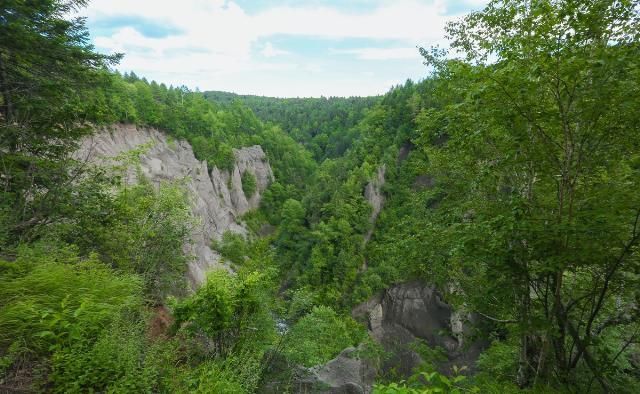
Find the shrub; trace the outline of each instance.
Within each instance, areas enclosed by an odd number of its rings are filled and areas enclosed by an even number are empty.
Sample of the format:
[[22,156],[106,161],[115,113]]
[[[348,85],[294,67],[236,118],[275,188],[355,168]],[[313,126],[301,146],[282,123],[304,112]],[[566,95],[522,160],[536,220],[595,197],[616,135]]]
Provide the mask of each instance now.
[[241,176],[242,189],[247,199],[251,199],[257,190],[257,181],[254,174],[246,170]]
[[154,385],[156,373],[152,365],[145,365],[145,354],[148,350],[144,335],[144,325],[140,322],[133,322],[124,320],[115,322],[104,330],[95,342],[79,342],[70,347],[63,348],[55,353],[52,358],[51,365],[52,371],[48,378],[55,387],[54,391],[62,393],[98,391],[111,392],[151,392]]
[[189,389],[188,392],[201,393],[254,393],[260,380],[262,367],[260,358],[255,355],[250,353],[241,352],[225,358],[219,358],[205,362],[200,365],[191,373]]
[[247,242],[243,235],[230,231],[226,231],[223,235],[221,242],[213,245],[213,248],[220,252],[223,257],[233,263],[239,265],[243,263],[248,253],[248,247]]
[[213,351],[216,356],[228,355],[232,349],[248,345],[254,348],[260,348],[264,340],[273,330],[273,323],[267,312],[266,302],[268,302],[264,287],[265,282],[263,275],[257,272],[240,273],[235,275],[223,270],[218,270],[210,273],[205,284],[190,297],[174,304],[175,327],[182,330],[191,335],[206,335],[213,345]]
[[364,328],[349,317],[339,317],[332,308],[324,306],[315,306],[312,311],[303,317],[292,327],[287,335],[284,352],[288,359],[294,363],[309,367],[322,364],[334,357],[345,348],[356,345],[366,337]]
[[441,374],[437,372],[424,372],[418,373],[412,376],[406,381],[402,381],[398,383],[392,383],[384,385],[376,384],[373,391],[374,394],[433,394],[437,393],[448,394],[477,393],[481,390],[475,386],[465,387],[466,376],[458,374],[462,370],[454,370],[454,375],[450,377]]
[[[52,261],[34,267],[23,275],[6,281],[0,276],[3,284],[0,288],[0,349],[9,347],[14,343],[19,343],[25,352],[44,354],[79,341],[95,339],[98,333],[115,318],[125,311],[139,309],[142,301],[141,294],[142,284],[140,279],[133,275],[118,275],[94,258],[76,263],[74,261],[68,262]],[[30,265],[30,261],[18,258],[16,265]]]
[[[54,365],[68,365],[64,360],[72,360],[82,353],[79,349],[97,349],[97,354],[104,354],[105,348],[99,344],[114,322],[126,316],[136,319],[142,306],[142,281],[138,276],[130,274],[118,274],[97,260],[95,256],[83,260],[78,257],[73,247],[51,248],[39,246],[32,248],[21,248],[17,261],[1,263],[0,270],[0,331],[0,374],[10,378],[12,373],[27,365],[34,371],[35,381],[47,381],[43,373],[47,369],[38,367],[47,357],[54,355]],[[82,359],[78,359],[76,371],[82,370],[92,378],[97,378]],[[62,374],[63,387],[76,378]],[[124,338],[120,335],[111,339],[110,346],[117,343]],[[121,354],[122,348],[116,348],[112,354]],[[59,372],[69,369],[65,367],[55,370]]]

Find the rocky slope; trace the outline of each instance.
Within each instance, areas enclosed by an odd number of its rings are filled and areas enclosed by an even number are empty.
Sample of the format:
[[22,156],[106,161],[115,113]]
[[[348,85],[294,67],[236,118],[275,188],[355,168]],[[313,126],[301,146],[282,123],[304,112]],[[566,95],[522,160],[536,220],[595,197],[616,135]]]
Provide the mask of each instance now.
[[[386,356],[381,360],[368,359],[363,349],[347,348],[336,357],[325,364],[310,368],[301,368],[296,374],[293,385],[297,392],[333,394],[358,393],[366,394],[371,393],[376,376],[392,373],[405,377],[412,375],[413,371],[425,361],[433,362],[439,372],[449,375],[453,372],[454,366],[458,368],[466,367],[463,373],[474,373],[475,363],[480,353],[488,344],[482,332],[476,315],[457,310],[445,302],[435,287],[421,282],[416,281],[395,285],[359,305],[352,310],[353,317],[367,326],[370,337],[384,349]],[[426,344],[432,349],[436,348],[442,350],[442,358],[424,360],[419,351],[420,343]]]
[[[192,244],[187,246],[186,251],[195,257],[189,265],[188,274],[192,286],[196,287],[204,281],[207,270],[218,267],[224,267],[219,254],[210,247],[212,240],[219,240],[224,232],[229,231],[245,234],[246,230],[237,218],[250,210],[258,207],[262,193],[273,179],[273,173],[261,146],[255,146],[234,150],[235,164],[231,171],[214,168],[209,172],[206,161],[197,160],[190,145],[185,141],[174,140],[155,129],[139,127],[132,125],[114,125],[98,132],[85,140],[76,155],[80,159],[99,164],[109,164],[126,163],[128,153],[139,153],[139,162],[128,166],[126,182],[134,184],[140,174],[156,185],[163,181],[181,181],[189,193],[192,212],[197,221],[192,231]],[[257,185],[256,192],[251,196],[245,196],[242,186],[241,177],[244,172],[249,172],[255,177]]]
[[373,227],[384,205],[385,199],[382,189],[385,184],[385,179],[386,167],[383,163],[378,169],[376,175],[365,187],[364,196],[372,207],[372,211],[369,220],[373,224],[371,228],[365,236],[365,244],[370,240],[374,230]]
[[465,366],[469,372],[473,371],[478,356],[487,344],[477,330],[478,320],[474,314],[456,310],[444,301],[442,296],[434,286],[418,282],[409,282],[394,286],[380,293],[366,302],[356,307],[352,312],[353,317],[367,325],[370,335],[392,356],[382,364],[382,370],[393,369],[407,377],[423,360],[413,346],[419,341],[424,341],[432,348],[436,347],[442,349],[444,358],[436,363],[441,373],[450,374],[454,366],[461,367]]

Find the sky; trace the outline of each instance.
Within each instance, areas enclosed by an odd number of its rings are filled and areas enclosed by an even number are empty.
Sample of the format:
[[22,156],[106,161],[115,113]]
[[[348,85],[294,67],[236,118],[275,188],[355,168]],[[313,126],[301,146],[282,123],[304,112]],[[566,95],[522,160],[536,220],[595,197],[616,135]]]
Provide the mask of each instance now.
[[148,79],[176,86],[185,85],[191,89],[228,91],[236,93],[280,97],[363,96],[383,94],[391,87],[410,79],[419,80],[429,74],[416,47],[436,45],[446,46],[444,27],[446,23],[471,11],[481,9],[485,0],[207,0],[94,0],[80,13],[86,17],[91,39],[97,50],[104,53],[124,52],[125,57],[116,68],[122,72],[133,72]]

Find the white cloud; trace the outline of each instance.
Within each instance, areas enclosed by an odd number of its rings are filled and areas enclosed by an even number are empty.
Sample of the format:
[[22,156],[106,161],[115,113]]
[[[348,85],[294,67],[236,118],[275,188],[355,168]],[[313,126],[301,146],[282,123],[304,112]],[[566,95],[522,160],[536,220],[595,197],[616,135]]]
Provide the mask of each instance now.
[[265,57],[269,58],[283,55],[287,55],[291,53],[288,51],[283,50],[275,48],[271,42],[267,42],[264,47],[260,53]]
[[417,47],[402,47],[400,48],[366,48],[344,49],[332,49],[331,53],[341,54],[354,55],[358,58],[364,60],[386,60],[409,59],[421,59]]
[[[445,10],[441,0],[400,0],[386,2],[363,13],[347,12],[334,7],[306,6],[278,6],[250,15],[231,0],[183,0],[178,3],[173,0],[93,0],[83,13],[89,20],[122,16],[134,16],[166,24],[182,32],[162,38],[149,38],[130,27],[121,28],[109,37],[95,37],[94,42],[99,49],[110,52],[122,52],[126,54],[119,68],[123,70],[132,70],[152,78],[164,78],[163,82],[177,84],[184,83],[204,89],[218,89],[228,81],[231,75],[242,78],[255,69],[279,71],[297,69],[302,72],[306,69],[292,64],[264,63],[265,59],[291,54],[267,41],[260,51],[256,51],[255,44],[277,35],[316,37],[330,39],[354,38],[380,40],[392,40],[400,45],[395,48],[364,48],[336,51],[363,60],[414,59],[420,62],[415,45],[429,45],[442,41],[445,23],[452,18],[443,14]],[[369,81],[367,86],[353,92],[367,91],[372,87]],[[319,75],[322,70],[314,68],[312,74]],[[409,75],[398,75],[400,81]],[[318,95],[323,91],[310,93]],[[320,83],[317,87],[327,86]],[[260,52],[262,58],[256,56]]]

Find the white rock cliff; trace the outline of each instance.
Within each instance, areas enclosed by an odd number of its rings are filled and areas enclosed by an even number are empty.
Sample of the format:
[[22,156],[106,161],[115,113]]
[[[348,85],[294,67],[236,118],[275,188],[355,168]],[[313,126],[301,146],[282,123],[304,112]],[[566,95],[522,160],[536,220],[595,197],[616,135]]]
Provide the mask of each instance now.
[[[128,168],[126,181],[131,184],[137,182],[137,175],[140,170],[144,177],[155,184],[165,181],[182,181],[190,196],[190,203],[193,215],[199,220],[191,232],[192,243],[186,246],[186,252],[192,254],[195,258],[189,263],[188,274],[192,287],[196,287],[205,280],[206,272],[214,268],[227,267],[222,264],[220,255],[210,247],[212,240],[220,240],[224,232],[231,231],[246,235],[246,228],[238,221],[238,217],[250,210],[258,207],[262,193],[273,179],[273,173],[261,146],[255,146],[238,149],[234,149],[235,163],[231,171],[214,168],[209,173],[206,161],[197,160],[188,142],[175,140],[155,129],[139,127],[132,125],[115,125],[100,131],[83,141],[81,148],[76,154],[77,158],[98,164],[122,157],[124,153],[137,149],[141,150],[139,165],[134,168]],[[241,179],[244,172],[249,172],[255,177],[257,186],[255,193],[249,197],[244,195]]]

